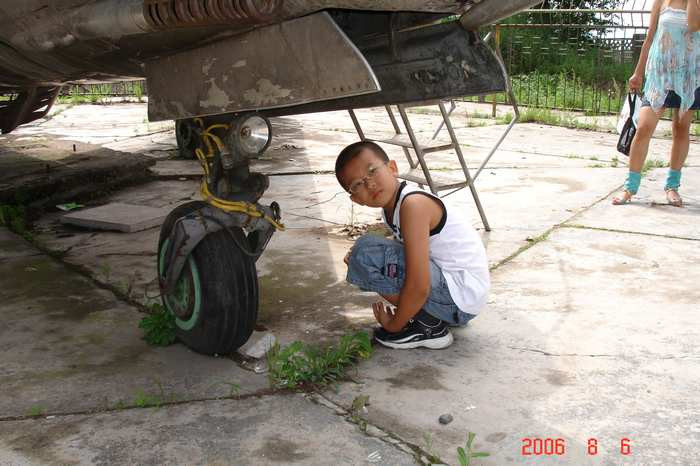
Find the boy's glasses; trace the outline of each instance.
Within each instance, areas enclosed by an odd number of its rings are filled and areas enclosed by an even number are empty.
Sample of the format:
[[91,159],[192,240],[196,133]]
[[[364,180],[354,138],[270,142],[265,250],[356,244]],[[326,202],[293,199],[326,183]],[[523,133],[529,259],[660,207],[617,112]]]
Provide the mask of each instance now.
[[356,195],[362,190],[367,188],[368,184],[382,167],[386,166],[386,162],[385,164],[375,166],[373,165],[369,167],[366,175],[362,178],[354,182],[349,186],[348,191],[351,195]]

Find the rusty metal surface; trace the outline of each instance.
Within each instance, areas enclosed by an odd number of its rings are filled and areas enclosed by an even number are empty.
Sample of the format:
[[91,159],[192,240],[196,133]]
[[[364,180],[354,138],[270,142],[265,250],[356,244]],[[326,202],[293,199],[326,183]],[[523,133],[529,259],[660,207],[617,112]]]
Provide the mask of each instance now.
[[187,27],[218,24],[229,24],[233,26],[237,24],[262,24],[272,22],[279,11],[283,0],[144,0],[144,16],[150,27],[155,30],[179,27]]
[[149,84],[149,116],[150,120],[180,119],[195,116],[274,108],[376,92],[379,87],[373,72],[362,55],[324,11],[313,15],[255,30],[243,36],[215,43],[199,49],[171,56],[148,64],[147,73]]

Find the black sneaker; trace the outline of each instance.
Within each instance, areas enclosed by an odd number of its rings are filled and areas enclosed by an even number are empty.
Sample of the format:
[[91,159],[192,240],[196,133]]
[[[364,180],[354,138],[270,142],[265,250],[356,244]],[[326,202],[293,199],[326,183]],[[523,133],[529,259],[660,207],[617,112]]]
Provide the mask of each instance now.
[[442,349],[447,347],[453,342],[453,338],[445,322],[432,316],[422,309],[400,332],[390,333],[382,329],[375,330],[374,337],[379,343],[385,346],[397,349],[406,349],[422,347],[433,349]]

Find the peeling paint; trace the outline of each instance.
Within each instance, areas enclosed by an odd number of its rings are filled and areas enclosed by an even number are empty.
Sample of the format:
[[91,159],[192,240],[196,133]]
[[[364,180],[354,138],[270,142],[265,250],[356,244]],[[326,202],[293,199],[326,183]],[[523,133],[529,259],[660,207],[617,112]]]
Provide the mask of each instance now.
[[208,81],[210,83],[210,87],[208,93],[207,100],[200,100],[200,105],[202,109],[211,108],[226,108],[231,102],[231,101],[227,93],[217,86],[214,77]]
[[274,84],[269,79],[262,79],[258,80],[256,89],[250,89],[244,92],[243,96],[246,101],[255,106],[261,106],[269,104],[277,104],[280,99],[290,97],[292,91],[289,89],[285,89],[278,85]]
[[245,60],[240,60],[233,64],[233,68],[236,68],[243,67],[247,66],[247,61]]

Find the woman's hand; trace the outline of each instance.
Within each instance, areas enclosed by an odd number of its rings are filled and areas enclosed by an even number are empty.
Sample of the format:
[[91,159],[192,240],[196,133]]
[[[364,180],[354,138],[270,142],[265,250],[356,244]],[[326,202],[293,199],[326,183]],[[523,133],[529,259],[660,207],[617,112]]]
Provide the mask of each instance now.
[[631,90],[636,91],[640,91],[642,86],[643,80],[643,76],[641,76],[635,73],[629,79],[628,84],[628,88]]
[[350,265],[349,264],[350,257],[352,253],[352,248],[350,248],[346,254],[343,260],[346,265]]

